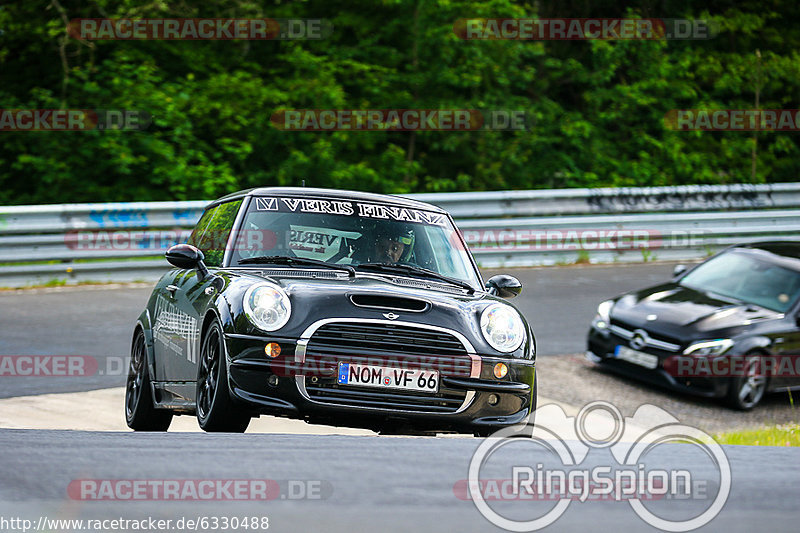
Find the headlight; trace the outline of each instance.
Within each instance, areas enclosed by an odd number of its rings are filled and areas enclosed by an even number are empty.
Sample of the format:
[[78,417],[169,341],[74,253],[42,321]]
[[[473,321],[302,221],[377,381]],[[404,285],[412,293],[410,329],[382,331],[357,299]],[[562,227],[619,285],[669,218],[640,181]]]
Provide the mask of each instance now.
[[684,350],[683,354],[687,355],[704,356],[724,354],[734,343],[731,339],[715,339],[717,340],[703,341],[694,343]]
[[492,347],[501,352],[508,353],[515,351],[523,343],[525,336],[525,328],[522,319],[514,309],[507,305],[497,303],[489,306],[482,312],[480,323],[482,332],[486,340]]
[[245,314],[251,322],[260,329],[266,331],[276,331],[285,325],[291,316],[291,303],[289,298],[283,290],[276,286],[268,284],[258,284],[252,286],[245,292],[243,305]]
[[595,318],[593,321],[593,325],[599,329],[603,329],[607,328],[610,322],[610,312],[615,302],[612,300],[606,300],[598,305]]

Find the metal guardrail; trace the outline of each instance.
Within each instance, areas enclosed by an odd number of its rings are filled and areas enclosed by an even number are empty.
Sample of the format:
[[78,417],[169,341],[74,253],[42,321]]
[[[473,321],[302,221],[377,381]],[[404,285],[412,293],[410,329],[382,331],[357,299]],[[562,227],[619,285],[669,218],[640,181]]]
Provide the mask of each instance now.
[[455,219],[478,218],[522,217],[538,215],[582,215],[608,213],[685,212],[727,210],[731,209],[746,210],[769,208],[800,208],[800,183],[772,184],[691,185],[670,187],[569,189],[424,194],[406,196],[444,207]]
[[[452,213],[478,263],[485,268],[565,264],[579,262],[623,262],[700,259],[732,243],[800,237],[800,183],[765,185],[691,186],[647,188],[546,190],[407,195],[442,207]],[[163,257],[163,251],[175,242],[184,242],[207,202],[203,201],[179,202],[80,204],[0,207],[0,288],[55,282],[106,281],[152,281],[169,268]]]

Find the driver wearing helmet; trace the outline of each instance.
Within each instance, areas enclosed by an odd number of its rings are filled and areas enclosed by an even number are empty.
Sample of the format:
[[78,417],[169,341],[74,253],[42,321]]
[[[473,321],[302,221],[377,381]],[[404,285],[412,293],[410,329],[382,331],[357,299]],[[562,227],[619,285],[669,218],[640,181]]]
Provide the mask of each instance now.
[[372,244],[365,252],[366,256],[362,262],[396,263],[407,262],[411,256],[413,251],[415,237],[413,229],[401,224],[392,224],[384,227],[377,227],[375,233],[375,238]]

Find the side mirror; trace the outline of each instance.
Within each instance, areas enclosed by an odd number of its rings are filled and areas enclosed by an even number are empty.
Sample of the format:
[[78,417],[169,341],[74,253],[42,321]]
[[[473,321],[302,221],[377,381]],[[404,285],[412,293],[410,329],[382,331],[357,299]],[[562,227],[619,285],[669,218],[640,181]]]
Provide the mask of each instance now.
[[683,264],[679,264],[674,266],[673,273],[673,277],[677,277],[684,273],[688,270],[687,266]]
[[504,298],[512,298],[520,294],[522,290],[522,284],[518,279],[510,275],[500,274],[492,277],[485,283],[489,293]]
[[208,270],[204,262],[204,253],[197,248],[188,244],[178,244],[169,248],[165,255],[168,262],[177,268],[186,269],[192,269],[197,268],[203,278],[208,274]]

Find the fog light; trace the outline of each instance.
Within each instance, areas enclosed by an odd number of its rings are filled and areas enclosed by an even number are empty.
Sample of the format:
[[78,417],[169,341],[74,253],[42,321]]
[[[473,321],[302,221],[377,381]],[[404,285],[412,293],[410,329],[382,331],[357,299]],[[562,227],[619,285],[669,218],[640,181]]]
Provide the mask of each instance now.
[[497,363],[494,367],[494,374],[496,378],[501,379],[506,376],[508,372],[508,366],[504,363]]
[[264,350],[266,355],[272,358],[279,356],[281,352],[281,346],[277,343],[271,342],[266,345]]
[[278,376],[274,375],[271,375],[268,379],[268,384],[271,386],[277,386],[279,381],[279,380]]
[[499,401],[499,397],[495,394],[491,394],[488,398],[487,401],[489,405],[493,406],[497,405]]

